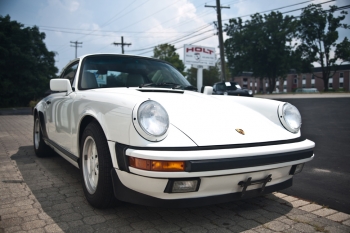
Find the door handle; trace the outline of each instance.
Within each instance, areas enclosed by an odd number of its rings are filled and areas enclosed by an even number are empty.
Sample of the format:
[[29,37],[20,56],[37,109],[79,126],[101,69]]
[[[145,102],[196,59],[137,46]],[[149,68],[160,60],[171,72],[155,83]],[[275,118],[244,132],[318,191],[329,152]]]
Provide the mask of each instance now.
[[48,100],[48,101],[45,102],[49,105],[50,103],[51,105],[51,101]]

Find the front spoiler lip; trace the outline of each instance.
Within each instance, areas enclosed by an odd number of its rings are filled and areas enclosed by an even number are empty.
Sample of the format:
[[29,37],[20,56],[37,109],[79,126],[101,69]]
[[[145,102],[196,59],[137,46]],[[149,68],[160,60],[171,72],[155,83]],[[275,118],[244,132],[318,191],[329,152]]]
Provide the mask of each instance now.
[[157,207],[184,208],[216,204],[234,201],[241,200],[245,199],[259,196],[290,187],[291,187],[293,182],[293,178],[289,179],[285,181],[274,185],[268,186],[261,192],[260,188],[252,190],[246,191],[243,197],[241,192],[219,195],[203,197],[192,198],[172,199],[162,199],[150,196],[133,190],[123,185],[118,176],[114,168],[111,172],[113,183],[114,194],[117,199],[127,202],[136,204]]

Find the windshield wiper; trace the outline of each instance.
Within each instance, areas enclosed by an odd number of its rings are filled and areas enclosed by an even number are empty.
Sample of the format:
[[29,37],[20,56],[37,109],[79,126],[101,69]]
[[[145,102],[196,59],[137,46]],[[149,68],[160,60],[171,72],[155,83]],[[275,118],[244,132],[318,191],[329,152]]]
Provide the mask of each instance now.
[[163,82],[161,83],[148,83],[140,85],[139,88],[146,87],[169,87],[169,86],[173,89],[179,89],[186,90],[197,91],[197,88],[191,85],[187,86],[185,86],[175,83],[167,82]]
[[186,87],[185,85],[184,90],[190,90],[197,91],[197,88],[191,85],[187,86]]
[[160,83],[150,83],[142,84],[139,86],[140,88],[144,87],[148,87],[152,86],[154,87],[158,87],[167,86],[165,87],[171,86],[173,88],[182,87],[182,85],[175,83],[167,82],[164,82]]

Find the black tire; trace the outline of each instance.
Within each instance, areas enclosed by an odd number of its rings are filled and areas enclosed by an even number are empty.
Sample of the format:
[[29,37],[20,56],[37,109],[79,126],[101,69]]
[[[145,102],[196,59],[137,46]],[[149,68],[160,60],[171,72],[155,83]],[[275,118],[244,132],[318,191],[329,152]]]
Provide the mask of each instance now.
[[[118,202],[114,195],[112,182],[111,171],[113,167],[107,140],[103,131],[99,124],[95,120],[87,125],[82,135],[80,143],[80,167],[83,185],[83,189],[86,199],[93,207],[100,208],[106,208],[115,206]],[[93,155],[97,152],[97,155]]]
[[33,137],[33,143],[35,154],[39,157],[45,157],[52,153],[52,149],[44,142],[43,138],[42,129],[40,124],[40,120],[38,114],[36,114],[34,118]]

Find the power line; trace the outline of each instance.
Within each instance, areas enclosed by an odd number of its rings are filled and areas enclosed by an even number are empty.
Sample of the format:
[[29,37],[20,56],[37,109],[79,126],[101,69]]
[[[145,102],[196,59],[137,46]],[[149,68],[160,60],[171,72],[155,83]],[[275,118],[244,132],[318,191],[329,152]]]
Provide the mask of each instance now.
[[[188,33],[188,31],[179,32],[167,31],[129,31],[125,31],[107,30],[99,30],[97,31],[101,32],[122,33],[139,34],[154,33]],[[53,31],[53,30],[59,32],[64,32],[66,31],[54,30],[55,29],[59,29],[75,31],[82,31],[91,32],[91,30],[87,29],[70,28],[62,27],[47,26],[39,25],[23,24],[29,26],[34,26],[38,27],[42,30],[47,30],[49,29]]]
[[133,23],[119,30],[122,30],[138,23],[156,14],[165,9],[166,9],[175,4],[178,2],[179,2],[179,0],[167,6],[152,14],[148,16]]
[[[210,36],[203,38],[202,38],[199,40],[189,43],[189,44],[193,44],[198,42],[201,41],[202,41],[211,37],[216,36],[214,35],[210,35]],[[148,53],[153,51],[153,49],[142,53],[136,54],[139,55],[140,55]],[[175,49],[177,50],[183,48],[184,46],[176,48]]]
[[212,25],[208,24],[210,25],[204,25],[204,28],[203,26],[199,29],[189,34],[172,40],[165,42],[163,41],[159,43],[156,45],[145,48],[133,50],[127,51],[128,52],[133,52],[145,50],[149,49],[153,49],[155,47],[159,44],[160,44],[169,43],[167,44],[174,43],[178,43],[179,41],[180,40],[186,37],[190,36],[191,37],[186,39],[189,39],[196,36],[200,35],[209,31],[211,30],[209,30],[205,32],[200,33],[202,34],[193,35],[193,33],[200,31]]
[[[101,25],[101,28],[110,24],[116,20],[120,18],[134,10],[135,10],[141,6],[148,2],[148,0],[144,2],[140,5],[133,9],[129,11],[123,15],[115,19],[111,20],[109,20],[105,23]],[[136,0],[134,1],[121,11],[122,12],[136,1]],[[93,30],[93,31],[90,32],[92,33],[96,31],[97,30]],[[108,22],[109,21],[111,22]]]
[[[132,52],[136,52],[140,51],[149,50],[149,49],[153,50],[153,48],[159,44],[166,43],[172,43],[179,40],[184,38],[185,37],[191,36],[192,37],[186,39],[189,39],[196,36],[200,35],[201,34],[193,35],[194,33],[202,30],[208,27],[209,26],[211,26],[211,24],[208,25],[203,25],[190,33],[184,36],[182,36],[178,38],[174,39],[170,41],[157,43],[157,45],[152,46],[140,49],[130,50],[126,51],[127,53]],[[110,45],[108,45],[96,50],[99,51],[100,51],[105,48],[109,46]],[[201,33],[202,34],[205,32]],[[208,31],[210,31],[209,29]]]
[[[236,18],[241,18],[251,16],[254,14],[259,14],[273,11],[286,8],[302,4],[306,4],[305,3],[314,1],[316,0],[308,0],[310,1],[306,1],[298,3],[285,6],[278,8],[268,10],[260,12],[250,14],[236,17],[222,20],[223,21],[225,21]],[[297,9],[282,13],[283,14],[288,13],[299,10],[306,8],[304,7],[302,8]],[[323,4],[335,1],[337,0],[331,0],[326,2],[320,3],[318,4]]]

